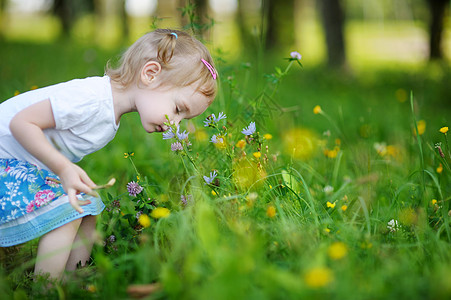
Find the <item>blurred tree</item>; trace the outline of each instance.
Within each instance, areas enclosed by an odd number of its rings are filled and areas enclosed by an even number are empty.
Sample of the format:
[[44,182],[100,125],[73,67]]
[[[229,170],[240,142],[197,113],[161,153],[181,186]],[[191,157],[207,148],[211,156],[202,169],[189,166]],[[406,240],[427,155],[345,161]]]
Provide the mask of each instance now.
[[96,0],[80,0],[76,1],[68,0],[53,0],[53,12],[59,19],[61,23],[62,29],[61,36],[68,37],[75,22],[77,17],[82,13],[88,11],[93,13],[95,5]]
[[328,66],[333,68],[346,66],[346,57],[343,31],[345,18],[344,12],[340,0],[319,0],[319,9],[322,17],[322,21],[325,33],[327,56],[327,62]]
[[6,6],[6,4],[7,0],[0,0],[0,41],[3,40],[3,27],[4,9]]
[[118,7],[119,11],[119,15],[121,22],[122,33],[122,37],[126,40],[128,39],[130,32],[127,13],[125,3],[126,5],[126,0],[119,0],[119,4]]
[[267,23],[265,27],[265,50],[283,50],[294,45],[294,0],[263,0],[263,9],[267,11],[263,12],[266,15]]
[[429,35],[429,48],[430,46],[429,59],[432,60],[439,59],[443,59],[442,40],[444,26],[444,22],[446,10],[447,6],[449,6],[450,0],[426,0],[429,6],[430,12]]

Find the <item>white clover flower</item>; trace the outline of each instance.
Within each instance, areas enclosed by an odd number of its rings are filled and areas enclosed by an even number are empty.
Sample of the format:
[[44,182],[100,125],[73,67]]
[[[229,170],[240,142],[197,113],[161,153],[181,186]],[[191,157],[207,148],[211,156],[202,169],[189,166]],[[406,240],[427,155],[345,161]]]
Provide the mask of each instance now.
[[331,194],[334,190],[334,188],[332,186],[328,185],[326,185],[323,189],[323,191],[327,194]]
[[290,53],[291,58],[300,60],[302,57],[302,56],[299,52],[295,51],[294,51]]
[[387,229],[391,230],[390,231],[390,232],[394,232],[398,230],[400,226],[398,225],[398,221],[393,219],[391,220],[387,223]]

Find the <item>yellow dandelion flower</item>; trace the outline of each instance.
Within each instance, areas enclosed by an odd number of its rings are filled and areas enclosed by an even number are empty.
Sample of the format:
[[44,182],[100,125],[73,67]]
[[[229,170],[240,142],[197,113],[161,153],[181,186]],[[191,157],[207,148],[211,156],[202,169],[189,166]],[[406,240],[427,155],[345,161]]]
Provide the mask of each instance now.
[[255,158],[260,158],[261,156],[261,152],[254,152],[253,155]]
[[338,260],[341,259],[347,255],[348,251],[347,245],[341,242],[335,242],[331,244],[328,249],[328,254],[330,258],[334,260]]
[[158,207],[151,211],[151,217],[158,219],[159,218],[165,218],[169,216],[170,214],[170,213],[169,209],[162,207]]
[[263,137],[267,140],[269,140],[273,138],[273,136],[271,134],[267,133],[268,134],[264,134]]
[[337,146],[341,145],[341,140],[338,138],[335,139],[335,143]]
[[332,271],[328,268],[324,267],[318,267],[308,270],[304,277],[305,282],[309,287],[314,288],[320,288],[325,286],[329,284],[333,281],[333,275]]
[[213,190],[212,189],[211,193],[213,196],[217,196],[217,193]]
[[332,203],[328,201],[327,202],[326,204],[328,208],[334,208],[336,204],[335,202],[333,203]]
[[124,158],[128,158],[129,157],[128,153],[124,153]]
[[432,205],[436,205],[437,204],[437,200],[436,199],[432,199],[431,202]]
[[446,134],[448,132],[449,128],[447,127],[442,127],[442,129],[441,127],[439,131],[444,134]]
[[208,139],[208,135],[206,131],[204,130],[197,130],[194,132],[194,136],[196,140],[201,141],[206,141]]
[[436,169],[437,173],[441,174],[443,171],[443,165],[440,163],[438,167]]
[[148,215],[146,214],[141,214],[138,219],[139,224],[145,228],[149,227],[151,225],[151,221]]
[[326,233],[330,233],[330,229],[329,228],[325,228],[324,231]]
[[320,106],[318,105],[316,105],[313,110],[314,114],[318,114],[322,112],[322,110]]
[[289,155],[297,159],[303,160],[307,160],[317,153],[317,149],[321,143],[317,133],[312,130],[305,128],[292,128],[284,133],[283,137],[284,152]]
[[87,286],[87,290],[91,293],[95,293],[97,290],[95,285],[90,284],[90,285]]
[[266,212],[266,215],[271,218],[275,217],[276,214],[276,210],[274,206],[273,205],[269,205]]
[[246,141],[241,139],[242,140],[240,140],[236,143],[236,147],[243,149],[245,147],[246,143]]
[[342,205],[341,208],[342,211],[346,211],[348,207],[347,205]]
[[406,101],[408,99],[408,95],[407,91],[401,88],[395,91],[395,95],[397,100],[402,103]]
[[241,159],[234,164],[234,182],[241,188],[246,189],[250,187],[250,186],[257,187],[264,183],[264,178],[266,177],[266,173],[264,169],[254,162],[246,159]]
[[[426,123],[425,120],[419,120],[417,123],[418,134],[421,135],[423,135],[425,131],[426,127]],[[417,133],[414,130],[415,134]]]
[[15,96],[19,95],[21,93],[17,90],[15,90],[14,95]]

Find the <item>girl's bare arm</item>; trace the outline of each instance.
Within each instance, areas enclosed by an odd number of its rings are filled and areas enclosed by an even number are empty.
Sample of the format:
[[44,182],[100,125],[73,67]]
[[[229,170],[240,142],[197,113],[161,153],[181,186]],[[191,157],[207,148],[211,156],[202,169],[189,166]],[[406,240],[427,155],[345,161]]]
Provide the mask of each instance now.
[[63,187],[69,198],[70,204],[81,214],[83,210],[80,205],[89,204],[89,201],[77,201],[76,194],[82,192],[88,194],[93,194],[92,190],[96,185],[81,168],[71,162],[63,155],[52,146],[43,133],[43,129],[55,127],[55,122],[51,105],[50,100],[47,99],[34,104],[17,113],[10,122],[10,130],[17,141],[31,154],[39,160],[60,177]]

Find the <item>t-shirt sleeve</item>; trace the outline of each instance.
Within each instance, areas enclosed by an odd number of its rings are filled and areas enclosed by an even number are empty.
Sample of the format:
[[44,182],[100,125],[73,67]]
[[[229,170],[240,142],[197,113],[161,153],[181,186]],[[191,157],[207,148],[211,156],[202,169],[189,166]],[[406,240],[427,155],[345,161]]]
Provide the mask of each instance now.
[[56,126],[54,127],[59,130],[67,130],[87,123],[91,120],[93,120],[98,113],[99,107],[99,101],[91,91],[91,90],[76,84],[71,84],[66,86],[62,86],[58,91],[49,97],[51,104]]

